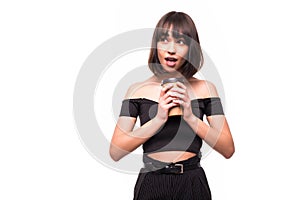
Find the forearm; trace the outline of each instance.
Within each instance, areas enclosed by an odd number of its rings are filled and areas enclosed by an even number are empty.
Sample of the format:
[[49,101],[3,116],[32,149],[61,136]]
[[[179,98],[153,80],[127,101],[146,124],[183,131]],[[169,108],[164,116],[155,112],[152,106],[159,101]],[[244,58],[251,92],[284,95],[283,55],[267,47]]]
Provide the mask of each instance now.
[[215,150],[221,154],[226,158],[230,158],[234,152],[234,146],[232,138],[230,132],[226,131],[227,129],[228,128],[224,128],[227,124],[226,120],[225,118],[219,119],[217,127],[212,127],[207,124],[200,119],[193,115],[193,116],[186,120],[186,121],[196,134]]
[[158,131],[165,122],[156,118],[153,118],[153,119],[149,121],[142,126],[132,131],[127,131],[121,128],[123,124],[121,124],[115,128],[118,129],[114,131],[118,133],[112,138],[112,141],[110,147],[110,153],[112,158],[117,161],[129,153],[133,151],[148,140],[150,138]]

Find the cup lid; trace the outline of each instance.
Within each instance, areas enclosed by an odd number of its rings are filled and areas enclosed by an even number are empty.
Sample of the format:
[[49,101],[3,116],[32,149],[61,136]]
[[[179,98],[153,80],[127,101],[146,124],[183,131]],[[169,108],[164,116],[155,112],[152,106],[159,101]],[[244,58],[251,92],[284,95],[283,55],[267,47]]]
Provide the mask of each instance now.
[[172,83],[179,82],[184,83],[184,78],[166,78],[168,79],[163,79],[161,83],[161,85],[163,85],[167,83]]

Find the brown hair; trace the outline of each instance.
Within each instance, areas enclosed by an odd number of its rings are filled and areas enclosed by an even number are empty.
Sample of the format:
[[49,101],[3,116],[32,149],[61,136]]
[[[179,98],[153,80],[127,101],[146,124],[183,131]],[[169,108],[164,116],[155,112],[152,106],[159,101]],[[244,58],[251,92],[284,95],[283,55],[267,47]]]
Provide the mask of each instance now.
[[162,35],[166,34],[167,30],[173,25],[173,30],[175,37],[179,35],[185,37],[188,41],[187,45],[189,46],[188,54],[186,58],[186,62],[180,67],[179,71],[185,78],[189,78],[193,76],[203,65],[203,55],[200,44],[197,30],[195,25],[193,21],[190,16],[182,12],[177,12],[173,11],[166,14],[161,18],[157,24],[153,35],[150,54],[149,53],[148,65],[150,69],[155,75],[159,75],[165,72],[160,64],[157,53],[157,43]]

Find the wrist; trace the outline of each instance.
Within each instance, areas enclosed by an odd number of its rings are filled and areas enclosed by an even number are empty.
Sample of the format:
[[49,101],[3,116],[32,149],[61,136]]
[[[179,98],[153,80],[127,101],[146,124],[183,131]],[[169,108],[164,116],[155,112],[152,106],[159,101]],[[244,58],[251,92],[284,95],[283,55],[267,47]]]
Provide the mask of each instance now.
[[194,129],[195,127],[194,128],[195,124],[197,126],[199,118],[198,118],[193,114],[189,115],[188,117],[184,116],[183,118],[189,125],[191,127]]
[[185,115],[183,115],[183,118],[186,122],[191,123],[196,122],[198,118],[193,114],[191,114],[187,116]]
[[161,118],[157,116],[155,116],[152,120],[153,123],[161,126],[162,125],[166,123],[164,122],[166,122],[168,118],[167,117],[165,118]]

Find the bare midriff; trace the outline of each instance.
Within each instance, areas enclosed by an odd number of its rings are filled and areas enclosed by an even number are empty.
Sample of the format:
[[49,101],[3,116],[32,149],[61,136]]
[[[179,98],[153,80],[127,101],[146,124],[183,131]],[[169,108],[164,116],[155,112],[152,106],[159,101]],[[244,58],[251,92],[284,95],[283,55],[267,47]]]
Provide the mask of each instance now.
[[196,155],[196,154],[191,152],[177,151],[166,151],[164,152],[160,152],[148,154],[148,157],[164,162],[172,162],[174,163],[179,161],[186,160]]

